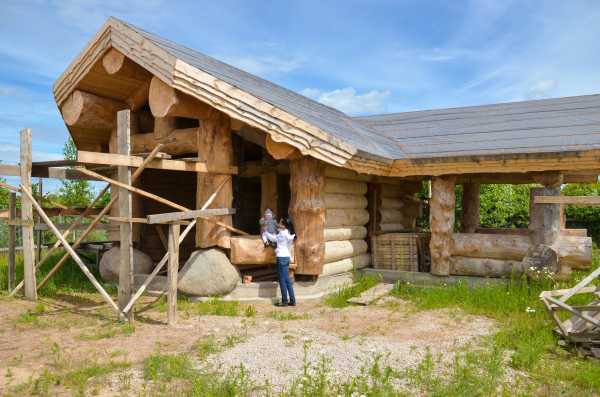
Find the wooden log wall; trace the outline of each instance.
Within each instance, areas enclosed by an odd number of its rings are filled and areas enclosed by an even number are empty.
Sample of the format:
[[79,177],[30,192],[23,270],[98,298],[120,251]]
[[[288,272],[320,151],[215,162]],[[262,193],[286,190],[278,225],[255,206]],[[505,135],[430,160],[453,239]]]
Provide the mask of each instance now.
[[431,273],[435,275],[446,276],[450,274],[450,255],[452,244],[452,235],[455,217],[455,194],[454,189],[455,181],[455,177],[451,176],[445,176],[441,177],[433,177],[431,185],[432,193],[430,201],[430,214],[431,236],[430,243],[431,265]]
[[[518,270],[523,271],[521,267],[515,267],[515,262],[520,263],[529,250],[534,245],[531,237],[526,235],[485,234],[480,233],[454,233],[452,236],[450,264],[450,274],[456,275],[483,276],[495,277],[499,274],[509,275]],[[561,266],[566,266],[577,269],[583,269],[589,267],[592,257],[592,239],[589,237],[561,235],[551,246],[557,253]],[[489,270],[490,274],[485,274],[485,269]]]
[[370,217],[367,209],[368,201],[366,196],[368,188],[367,184],[360,175],[332,167],[328,167],[325,175],[333,175],[334,177],[325,176],[325,194],[326,218],[324,234],[325,238],[325,246],[324,263],[322,275],[331,275],[350,271],[368,266],[370,262],[370,257],[368,253],[367,234],[367,227]]
[[374,211],[373,230],[375,233],[388,232],[404,232],[415,231],[416,227],[416,220],[420,214],[421,210],[421,201],[414,196],[421,188],[421,182],[404,181],[396,184],[374,184],[372,189],[374,190]]

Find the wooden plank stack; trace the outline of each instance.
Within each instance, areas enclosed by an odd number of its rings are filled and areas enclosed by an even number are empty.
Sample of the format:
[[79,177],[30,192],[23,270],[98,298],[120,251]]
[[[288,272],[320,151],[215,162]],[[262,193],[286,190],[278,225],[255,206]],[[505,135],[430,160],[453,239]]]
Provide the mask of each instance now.
[[[554,321],[557,325],[556,332],[568,343],[574,344],[584,355],[592,355],[600,359],[600,287],[591,283],[600,276],[600,268],[597,268],[585,278],[575,286],[569,289],[549,291],[545,291],[540,294],[540,298]],[[592,294],[596,296],[591,303],[584,305],[575,305],[567,303],[572,297],[582,294]],[[564,321],[559,313],[565,311],[572,315]]]
[[381,235],[373,236],[372,240],[373,258],[373,264],[374,268],[379,269],[402,271],[411,271],[415,272],[419,270],[418,253],[418,243],[419,235],[416,233],[387,233]]

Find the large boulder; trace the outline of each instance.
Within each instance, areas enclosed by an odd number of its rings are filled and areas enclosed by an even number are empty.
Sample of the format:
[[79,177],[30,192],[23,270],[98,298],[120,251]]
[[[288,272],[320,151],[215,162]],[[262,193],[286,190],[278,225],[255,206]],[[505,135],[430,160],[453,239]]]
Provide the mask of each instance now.
[[[120,259],[120,247],[117,246],[112,248],[104,253],[99,264],[99,269],[102,279],[107,282],[117,282],[119,277]],[[133,251],[133,262],[134,274],[148,274],[154,269],[154,263],[150,256],[134,248]]]
[[240,275],[238,271],[231,263],[228,257],[223,252],[215,248],[210,249],[194,251],[184,266],[179,272],[178,285],[178,290],[183,293],[195,296],[220,296],[230,293],[240,281]]
[[529,249],[522,261],[523,268],[530,279],[540,280],[547,278],[551,278],[558,274],[560,270],[558,256],[557,252],[550,246],[542,244],[539,244]]

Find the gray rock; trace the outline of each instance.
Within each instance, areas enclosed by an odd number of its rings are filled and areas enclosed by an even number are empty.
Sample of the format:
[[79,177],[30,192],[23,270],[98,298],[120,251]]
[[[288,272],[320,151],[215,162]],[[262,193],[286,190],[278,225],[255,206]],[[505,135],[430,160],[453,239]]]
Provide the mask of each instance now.
[[539,244],[529,249],[526,255],[522,260],[523,268],[528,276],[530,278],[539,280],[556,275],[559,271],[559,264],[557,252],[550,246],[542,244]]
[[240,281],[240,275],[238,271],[231,263],[227,255],[218,249],[214,248],[211,249],[194,251],[182,269],[180,270],[178,280],[178,290],[183,293],[195,296],[220,296],[230,293]]
[[[120,261],[120,247],[117,246],[112,248],[103,254],[99,264],[99,268],[100,274],[103,280],[109,282],[117,282],[119,273]],[[134,248],[133,251],[133,258],[134,274],[149,274],[154,267],[154,263],[150,256]]]

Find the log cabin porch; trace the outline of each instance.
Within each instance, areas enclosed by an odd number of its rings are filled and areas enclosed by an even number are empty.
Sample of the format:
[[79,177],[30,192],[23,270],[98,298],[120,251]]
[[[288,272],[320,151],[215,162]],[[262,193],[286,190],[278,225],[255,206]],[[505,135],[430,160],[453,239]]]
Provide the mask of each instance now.
[[[187,262],[193,251],[214,249],[224,253],[240,275],[252,275],[255,281],[274,279],[272,249],[264,248],[258,237],[258,220],[266,208],[272,208],[278,217],[290,216],[295,226],[294,273],[297,280],[316,283],[319,279],[371,267],[392,271],[429,273],[442,279],[453,276],[508,277],[525,271],[521,262],[535,246],[544,245],[557,253],[560,277],[568,277],[572,268],[584,268],[591,263],[591,238],[582,230],[565,228],[562,204],[543,200],[559,196],[562,183],[596,182],[600,168],[599,95],[459,108],[352,117],[296,93],[111,17],[54,84],[54,97],[78,150],[77,165],[82,173],[110,182],[112,197],[131,195],[131,203],[119,201],[108,216],[131,227],[112,231],[108,239],[140,250],[156,263],[171,255],[176,244],[176,267]],[[530,223],[528,229],[482,229],[479,224],[479,187],[486,183],[535,184],[531,191]],[[185,213],[190,231],[181,234],[181,245],[173,242],[176,221],[152,224],[147,219],[174,211]],[[455,185],[463,185],[461,222],[455,219]],[[222,214],[189,218],[191,212],[222,209]],[[38,164],[37,172],[54,175],[53,166]],[[429,220],[425,226],[416,224],[425,215]]]

